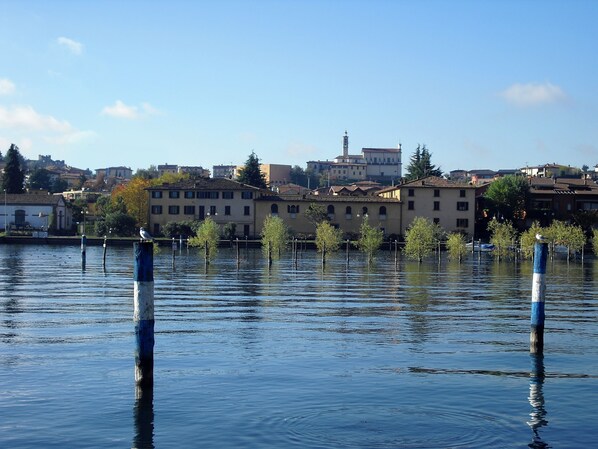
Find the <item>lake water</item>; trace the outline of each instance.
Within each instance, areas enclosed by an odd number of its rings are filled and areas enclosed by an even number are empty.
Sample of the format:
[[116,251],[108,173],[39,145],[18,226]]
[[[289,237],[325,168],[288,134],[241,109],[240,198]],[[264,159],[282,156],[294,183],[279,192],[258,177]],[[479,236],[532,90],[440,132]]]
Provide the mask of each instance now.
[[474,258],[461,263],[431,260],[421,265],[401,259],[396,268],[392,252],[381,252],[369,271],[360,253],[352,253],[348,268],[343,253],[329,260],[324,271],[315,252],[303,252],[296,267],[289,253],[269,268],[258,250],[241,251],[243,259],[237,269],[234,250],[224,249],[206,271],[198,251],[178,253],[174,272],[169,250],[155,256],[155,388],[139,395],[134,384],[133,248],[109,248],[106,272],[102,267],[102,247],[88,247],[86,269],[82,272],[79,247],[2,245],[0,251],[0,448],[180,448],[184,447],[235,448],[594,448],[598,439],[598,259],[581,262],[548,261],[544,357],[529,355],[532,263],[510,263]]

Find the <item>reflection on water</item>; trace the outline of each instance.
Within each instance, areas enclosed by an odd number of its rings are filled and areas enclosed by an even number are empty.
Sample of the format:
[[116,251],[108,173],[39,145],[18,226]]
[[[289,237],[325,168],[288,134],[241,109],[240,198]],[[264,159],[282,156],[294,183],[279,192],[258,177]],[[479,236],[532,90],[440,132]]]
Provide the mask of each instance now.
[[[155,256],[155,384],[152,392],[138,392],[132,405],[134,347],[132,267],[132,248],[110,248],[105,272],[102,265],[102,248],[88,247],[85,273],[81,271],[79,248],[0,246],[0,417],[0,447],[69,447],[83,438],[88,447],[179,447],[354,448],[523,447],[529,443],[532,428],[532,447],[589,447],[598,437],[594,419],[593,394],[598,386],[598,262],[551,264],[547,278],[547,319],[545,353],[549,375],[545,375],[543,360],[533,359],[529,374],[529,324],[532,266],[526,261],[511,265],[489,259],[414,263],[400,256],[396,266],[393,251],[383,251],[370,268],[360,253],[352,250],[348,267],[343,252],[330,256],[324,269],[317,253],[300,249],[296,265],[290,253],[269,266],[259,250],[240,248],[241,262],[237,265],[235,248],[222,248],[217,258],[207,267],[199,250],[178,251],[174,270],[170,250]],[[544,378],[550,378],[548,394],[545,402]],[[520,393],[529,389],[529,402]]]
[[545,403],[543,391],[544,377],[545,379],[544,368],[544,358],[542,354],[530,354],[531,362],[532,365],[530,375],[529,398],[529,402],[532,407],[532,411],[530,414],[530,420],[528,424],[532,430],[533,434],[533,440],[528,446],[534,449],[542,449],[550,447],[540,436],[540,429],[547,425]]

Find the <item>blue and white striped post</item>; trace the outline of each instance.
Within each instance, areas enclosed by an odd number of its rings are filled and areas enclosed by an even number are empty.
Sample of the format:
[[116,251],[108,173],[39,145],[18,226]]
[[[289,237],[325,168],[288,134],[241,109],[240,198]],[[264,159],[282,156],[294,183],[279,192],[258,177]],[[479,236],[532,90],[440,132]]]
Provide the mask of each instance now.
[[546,288],[545,283],[546,265],[548,250],[548,244],[543,242],[543,238],[538,235],[538,240],[535,244],[534,253],[534,268],[532,288],[531,320],[530,343],[530,353],[539,354],[543,353],[544,337],[545,305],[545,292]]
[[134,252],[135,256],[134,265],[134,318],[136,340],[135,363],[135,381],[140,387],[153,386],[153,365],[154,329],[154,289],[153,266],[153,242],[149,241],[134,243]]
[[86,235],[83,234],[81,237],[81,255],[82,269],[85,269],[86,261],[86,251],[87,239]]

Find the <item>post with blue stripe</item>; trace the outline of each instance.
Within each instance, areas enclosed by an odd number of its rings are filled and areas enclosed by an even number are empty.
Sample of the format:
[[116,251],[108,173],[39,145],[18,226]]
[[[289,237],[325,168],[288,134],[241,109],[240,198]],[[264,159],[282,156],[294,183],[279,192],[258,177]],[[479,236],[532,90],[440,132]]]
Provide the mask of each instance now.
[[135,360],[135,380],[138,386],[143,387],[153,386],[153,370],[154,360],[153,356],[154,340],[154,289],[153,266],[153,242],[149,241],[134,242],[134,320],[136,341]]
[[87,239],[86,235],[83,234],[81,237],[81,255],[82,269],[85,270],[86,262],[86,253]]
[[535,354],[539,354],[543,353],[544,339],[545,304],[545,292],[546,288],[545,284],[546,264],[548,252],[548,244],[544,240],[542,236],[538,235],[534,250],[534,267],[532,289],[531,318],[530,347],[530,353]]

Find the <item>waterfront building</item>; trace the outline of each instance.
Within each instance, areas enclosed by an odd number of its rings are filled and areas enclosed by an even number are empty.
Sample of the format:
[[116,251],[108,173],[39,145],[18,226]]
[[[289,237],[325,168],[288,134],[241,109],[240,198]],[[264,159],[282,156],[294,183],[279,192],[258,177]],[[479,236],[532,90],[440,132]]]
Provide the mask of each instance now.
[[64,198],[60,195],[50,195],[46,193],[32,192],[34,193],[16,194],[5,194],[0,203],[0,226],[5,230],[43,230],[47,231],[49,227],[59,231],[69,230],[72,225],[72,216],[70,207],[68,207]]
[[378,194],[384,198],[392,198],[400,202],[401,206],[399,232],[405,236],[405,232],[415,217],[424,217],[439,225],[447,232],[461,232],[470,236],[474,235],[475,215],[475,203],[476,187],[468,184],[460,183],[433,176],[423,178],[381,190]]

